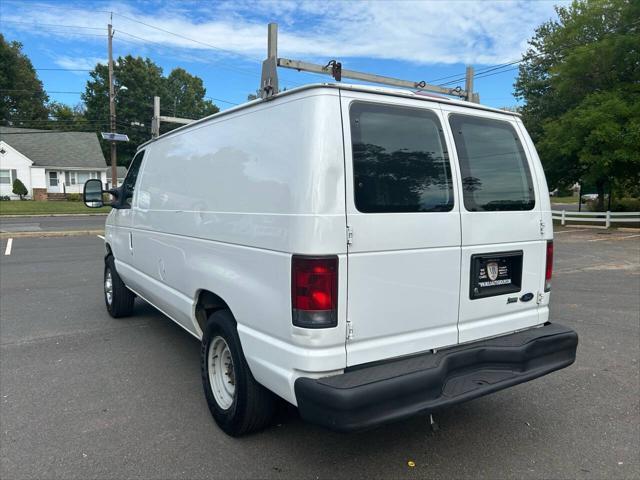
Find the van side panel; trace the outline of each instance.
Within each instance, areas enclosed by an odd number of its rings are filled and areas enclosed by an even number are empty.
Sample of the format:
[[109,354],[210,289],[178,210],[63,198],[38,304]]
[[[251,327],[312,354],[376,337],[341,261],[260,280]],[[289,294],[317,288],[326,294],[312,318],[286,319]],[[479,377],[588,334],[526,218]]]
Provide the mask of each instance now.
[[[200,290],[208,290],[225,299],[236,319],[245,355],[255,379],[295,405],[293,383],[303,370],[319,375],[342,370],[346,364],[345,343],[346,293],[346,241],[343,150],[338,91],[327,89],[287,96],[177,132],[150,144],[135,199],[134,258],[133,266],[149,300],[198,337],[202,334],[194,316],[195,301]],[[319,331],[303,330],[292,326],[290,288],[292,253],[319,255],[325,254],[340,255],[338,327]]]

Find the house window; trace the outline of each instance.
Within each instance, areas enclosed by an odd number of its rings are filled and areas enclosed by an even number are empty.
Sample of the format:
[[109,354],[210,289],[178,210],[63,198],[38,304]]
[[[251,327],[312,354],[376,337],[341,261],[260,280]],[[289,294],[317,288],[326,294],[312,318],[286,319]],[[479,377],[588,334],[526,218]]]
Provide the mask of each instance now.
[[53,172],[49,172],[49,185],[52,187],[57,187],[58,185],[58,174],[59,173],[51,171]]
[[0,184],[11,184],[11,174],[10,170],[6,169],[7,170],[4,169],[0,170]]
[[68,171],[66,172],[65,173],[65,181],[66,185],[76,185],[78,182],[77,176],[77,172],[72,171]]

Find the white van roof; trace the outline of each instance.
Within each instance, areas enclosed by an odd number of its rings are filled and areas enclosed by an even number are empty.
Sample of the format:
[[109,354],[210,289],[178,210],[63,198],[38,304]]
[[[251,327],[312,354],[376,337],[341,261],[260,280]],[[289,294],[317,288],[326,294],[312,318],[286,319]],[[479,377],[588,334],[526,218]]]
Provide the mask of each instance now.
[[204,117],[193,122],[165,133],[140,145],[138,150],[156,141],[179,131],[181,132],[194,126],[215,118],[218,118],[249,107],[267,102],[271,102],[303,91],[316,89],[327,88],[347,90],[416,99],[424,101],[457,105],[469,108],[476,109],[520,117],[519,113],[499,109],[458,99],[452,99],[447,97],[402,89],[396,89],[387,87],[342,83],[314,83],[283,91],[266,99],[257,99],[211,115]]

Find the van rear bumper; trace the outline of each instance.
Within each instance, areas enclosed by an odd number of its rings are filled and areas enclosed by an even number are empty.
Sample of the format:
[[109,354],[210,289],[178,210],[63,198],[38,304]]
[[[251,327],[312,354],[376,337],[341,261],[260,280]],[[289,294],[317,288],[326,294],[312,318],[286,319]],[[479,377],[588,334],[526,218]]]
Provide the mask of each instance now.
[[570,365],[575,361],[578,337],[575,331],[557,324],[547,324],[541,327],[454,347],[441,351],[348,368],[340,375],[316,379],[301,377],[295,380],[295,392],[301,417],[306,421],[338,431],[347,432],[369,428],[421,413],[425,413],[482,396],[518,384],[537,378]]

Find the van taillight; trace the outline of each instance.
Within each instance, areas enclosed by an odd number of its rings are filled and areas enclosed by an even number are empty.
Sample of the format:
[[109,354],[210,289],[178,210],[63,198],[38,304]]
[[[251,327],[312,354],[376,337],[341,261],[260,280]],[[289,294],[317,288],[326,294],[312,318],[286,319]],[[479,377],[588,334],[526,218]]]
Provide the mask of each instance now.
[[307,328],[325,328],[337,326],[338,261],[337,256],[323,257],[309,257],[294,255],[292,259],[292,319],[295,326]]
[[548,239],[546,247],[546,257],[545,280],[545,284],[544,291],[546,292],[550,291],[551,287],[551,282],[553,267],[553,241]]

